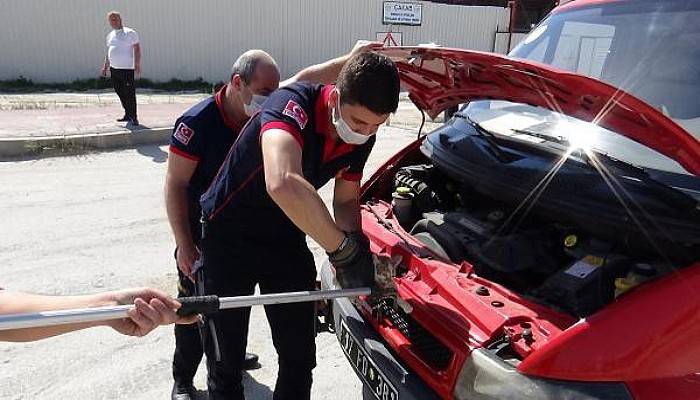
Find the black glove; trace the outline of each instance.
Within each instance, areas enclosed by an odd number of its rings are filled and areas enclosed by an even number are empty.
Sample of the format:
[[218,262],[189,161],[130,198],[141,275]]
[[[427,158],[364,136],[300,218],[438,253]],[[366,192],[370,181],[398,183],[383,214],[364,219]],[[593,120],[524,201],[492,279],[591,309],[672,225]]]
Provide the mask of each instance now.
[[336,272],[336,279],[342,288],[348,288],[371,287],[375,285],[375,268],[371,252],[369,250],[369,240],[360,233],[349,233],[345,238],[337,250],[328,254],[329,260],[334,267]]
[[369,251],[370,242],[367,236],[361,231],[355,231],[351,232],[346,232],[346,235],[360,244],[361,247],[365,248]]

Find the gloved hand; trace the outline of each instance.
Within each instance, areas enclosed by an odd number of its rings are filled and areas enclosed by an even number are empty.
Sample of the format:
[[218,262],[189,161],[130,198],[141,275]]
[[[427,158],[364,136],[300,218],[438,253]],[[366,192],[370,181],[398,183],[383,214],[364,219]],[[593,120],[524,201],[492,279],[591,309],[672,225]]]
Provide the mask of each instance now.
[[352,232],[347,232],[346,234],[352,239],[359,243],[361,247],[365,248],[369,251],[370,242],[368,237],[361,231],[354,231]]
[[374,287],[375,281],[375,267],[372,255],[369,249],[369,240],[360,233],[354,232],[352,233],[346,233],[346,237],[338,250],[328,254],[329,260],[334,267],[336,272],[336,279],[342,288]]

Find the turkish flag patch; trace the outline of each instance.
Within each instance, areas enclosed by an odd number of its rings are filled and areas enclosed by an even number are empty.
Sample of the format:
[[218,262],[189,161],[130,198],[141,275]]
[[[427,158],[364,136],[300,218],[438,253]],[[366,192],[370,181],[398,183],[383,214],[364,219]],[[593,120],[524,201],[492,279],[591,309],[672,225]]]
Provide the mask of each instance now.
[[301,129],[303,130],[307,124],[308,120],[308,117],[304,109],[297,103],[293,100],[289,100],[283,112],[283,114],[288,116],[295,120]]
[[178,126],[174,134],[174,138],[183,144],[187,146],[189,142],[194,135],[194,130],[190,128],[182,121]]

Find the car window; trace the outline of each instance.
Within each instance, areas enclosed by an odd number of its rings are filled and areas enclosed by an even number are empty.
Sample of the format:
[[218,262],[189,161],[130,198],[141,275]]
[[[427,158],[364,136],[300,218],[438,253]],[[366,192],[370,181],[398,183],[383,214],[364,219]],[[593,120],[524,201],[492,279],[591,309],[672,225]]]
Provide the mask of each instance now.
[[[539,62],[600,80],[622,89],[656,108],[694,136],[700,139],[700,23],[700,1],[673,0],[657,1],[599,3],[552,14],[537,27],[511,52],[510,56]],[[676,173],[688,173],[679,164],[655,151],[612,132],[600,129],[585,129],[589,132],[600,131],[593,143],[596,149],[641,166]],[[508,104],[505,108],[521,117],[498,118],[498,121],[513,121],[539,129],[557,130],[562,116],[548,111],[536,110],[531,106]],[[483,102],[469,107],[475,118],[487,120],[495,116],[504,116],[503,102]],[[489,108],[492,112],[483,114]]]
[[555,50],[552,64],[560,68],[576,72],[590,77],[601,78],[603,67],[609,53],[615,32],[615,26],[610,25],[571,21],[563,23],[559,44]]
[[527,38],[512,51],[511,56],[542,62],[555,67],[599,79],[622,89],[645,101],[673,119],[695,136],[700,138],[700,124],[692,120],[700,118],[700,63],[700,23],[700,2],[690,2],[683,0],[668,0],[655,2],[615,2],[554,14],[547,19]]

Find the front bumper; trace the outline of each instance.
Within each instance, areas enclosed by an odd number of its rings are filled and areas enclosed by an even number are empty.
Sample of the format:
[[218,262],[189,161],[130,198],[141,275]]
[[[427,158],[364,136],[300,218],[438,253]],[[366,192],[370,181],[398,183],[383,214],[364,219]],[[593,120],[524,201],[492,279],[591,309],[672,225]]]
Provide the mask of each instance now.
[[[383,379],[397,391],[399,400],[427,400],[440,398],[421,379],[418,375],[409,370],[403,363],[394,356],[382,339],[372,327],[362,316],[348,299],[335,299],[333,303],[333,316],[337,335],[340,342],[341,326],[342,322],[359,345],[364,354],[379,371]],[[336,288],[330,264],[326,261],[320,271],[321,285],[323,289],[331,289]],[[359,367],[355,364],[356,360],[351,360],[346,351],[346,356],[365,387],[364,393],[375,393],[375,397],[379,399],[383,394],[376,395],[376,388],[369,387],[358,371]]]

